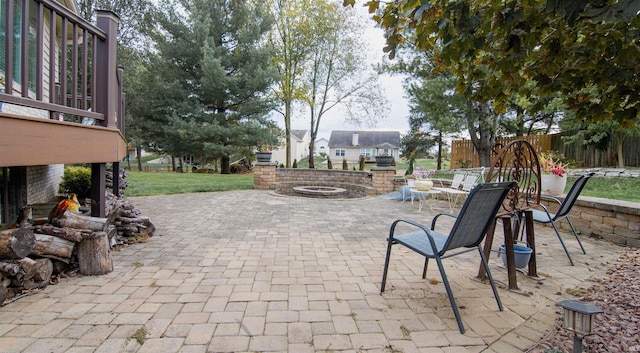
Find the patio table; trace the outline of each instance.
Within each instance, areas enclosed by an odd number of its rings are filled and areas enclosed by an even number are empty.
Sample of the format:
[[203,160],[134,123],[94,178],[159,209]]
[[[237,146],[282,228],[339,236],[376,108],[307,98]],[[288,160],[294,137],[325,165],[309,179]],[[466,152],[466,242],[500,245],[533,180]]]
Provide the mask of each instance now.
[[[429,197],[431,194],[431,198],[433,199],[433,195],[436,195],[441,193],[440,191],[432,189],[430,190],[425,191],[421,190],[413,189],[411,191],[411,202],[413,203],[414,198],[416,198],[419,202],[419,207],[418,211],[420,212],[422,208],[424,203]],[[432,202],[428,205],[430,205],[431,210],[433,210],[433,206]]]

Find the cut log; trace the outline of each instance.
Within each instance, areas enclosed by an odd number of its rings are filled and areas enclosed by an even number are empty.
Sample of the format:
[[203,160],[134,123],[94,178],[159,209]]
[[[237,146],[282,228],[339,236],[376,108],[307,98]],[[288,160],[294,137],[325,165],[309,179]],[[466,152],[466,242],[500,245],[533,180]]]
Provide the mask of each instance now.
[[54,236],[68,240],[76,242],[80,242],[84,236],[90,235],[93,231],[92,230],[84,229],[61,228],[50,225],[38,225],[33,228],[34,233],[45,234]]
[[4,284],[0,283],[0,304],[4,303],[8,296],[8,290],[6,286]]
[[49,281],[50,278],[53,272],[53,264],[51,260],[47,258],[35,259],[25,258],[19,261],[20,265],[25,273],[23,280],[45,281]]
[[20,259],[26,257],[31,251],[35,243],[35,236],[31,228],[19,228],[15,229],[2,231],[0,235],[0,259]]
[[35,236],[36,239],[35,244],[30,254],[35,256],[56,259],[64,262],[69,263],[72,256],[74,247],[76,243],[72,241],[50,235],[36,233]]
[[[77,252],[79,268],[79,272],[83,275],[102,275],[113,271],[113,264],[110,252],[109,239],[107,232],[95,232],[92,237],[85,238],[77,245]],[[113,227],[110,231],[116,231]]]
[[149,218],[150,217],[143,216],[138,218],[142,220],[141,221],[138,225],[139,230],[138,231],[140,235],[152,237],[155,232],[156,228],[155,227],[151,222]]
[[17,220],[16,221],[17,227],[21,228],[30,226],[32,225],[28,222],[33,218],[32,215],[32,207],[31,205],[21,206],[18,212]]
[[11,279],[7,276],[3,274],[1,275],[0,276],[0,283],[6,287],[10,286],[11,284]]
[[0,262],[0,272],[9,276],[14,276],[18,273],[20,269],[19,265],[14,263]]
[[94,231],[102,231],[106,230],[107,222],[108,218],[94,217],[81,215],[71,212],[67,210],[61,215],[51,220],[51,224],[56,226],[65,228],[82,229],[88,229]]
[[40,289],[44,288],[49,284],[49,280],[43,281],[36,281],[32,279],[28,280],[23,281],[21,287],[25,289],[26,290],[30,290],[38,288]]

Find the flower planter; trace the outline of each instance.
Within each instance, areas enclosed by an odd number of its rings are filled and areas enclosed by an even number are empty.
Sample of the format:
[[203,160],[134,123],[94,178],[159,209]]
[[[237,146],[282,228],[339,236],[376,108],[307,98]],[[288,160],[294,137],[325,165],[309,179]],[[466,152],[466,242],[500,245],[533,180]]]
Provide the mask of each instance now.
[[433,185],[433,181],[428,179],[416,179],[415,182],[416,189],[419,191],[428,191],[432,189]]
[[256,152],[256,158],[257,162],[267,162],[267,163],[271,161],[272,153],[273,152]]
[[554,174],[541,174],[541,190],[543,194],[554,195],[558,195],[563,194],[567,183],[567,175],[566,173],[561,177]]
[[[514,250],[515,268],[524,268],[528,265],[531,255],[533,251],[532,249],[525,246],[518,245],[514,245]],[[505,244],[501,244],[499,248],[499,252],[502,260],[505,267],[507,267],[506,251]]]
[[393,160],[393,156],[376,156],[375,158],[377,167],[390,167],[392,163]]

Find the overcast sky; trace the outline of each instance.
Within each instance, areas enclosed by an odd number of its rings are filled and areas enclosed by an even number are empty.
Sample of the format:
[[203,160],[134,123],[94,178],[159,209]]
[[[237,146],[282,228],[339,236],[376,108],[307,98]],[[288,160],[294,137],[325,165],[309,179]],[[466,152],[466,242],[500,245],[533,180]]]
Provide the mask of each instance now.
[[[375,126],[362,125],[358,127],[344,122],[344,116],[338,111],[331,110],[321,119],[318,138],[324,138],[329,139],[332,130],[381,130],[398,131],[403,135],[407,133],[409,128],[408,121],[409,112],[402,85],[402,77],[397,75],[392,76],[388,75],[381,75],[380,80],[384,93],[390,104],[389,115],[382,120]],[[369,20],[365,22],[368,26],[364,40],[369,43],[369,47],[371,52],[369,56],[373,58],[378,58],[377,62],[381,61],[384,56],[382,49],[385,43],[382,30],[375,27],[375,23],[365,9],[360,7],[360,2],[358,2],[359,13],[364,16]],[[297,112],[291,122],[292,129],[301,130],[310,130],[309,121],[308,116]],[[278,122],[283,129],[284,123],[282,118],[278,116]]]

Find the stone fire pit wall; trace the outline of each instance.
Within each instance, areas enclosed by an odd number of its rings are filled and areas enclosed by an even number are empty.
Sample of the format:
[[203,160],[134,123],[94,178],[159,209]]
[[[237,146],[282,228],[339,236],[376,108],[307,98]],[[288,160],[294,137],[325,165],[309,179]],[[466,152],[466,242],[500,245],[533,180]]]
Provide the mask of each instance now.
[[[257,163],[254,167],[254,188],[264,190],[274,190],[279,191],[291,189],[296,186],[331,186],[357,190],[363,193],[360,197],[367,196],[373,196],[383,194],[394,191],[394,182],[395,168],[374,168],[370,171],[358,171],[307,169],[281,168],[276,168],[275,163]],[[354,186],[350,188],[348,186]]]

